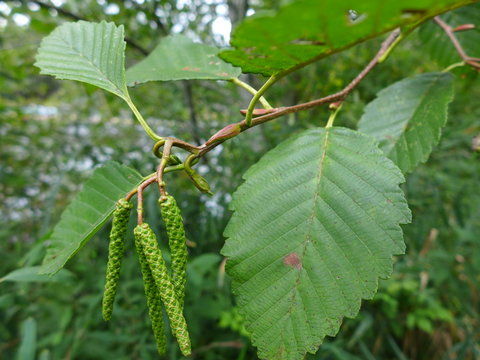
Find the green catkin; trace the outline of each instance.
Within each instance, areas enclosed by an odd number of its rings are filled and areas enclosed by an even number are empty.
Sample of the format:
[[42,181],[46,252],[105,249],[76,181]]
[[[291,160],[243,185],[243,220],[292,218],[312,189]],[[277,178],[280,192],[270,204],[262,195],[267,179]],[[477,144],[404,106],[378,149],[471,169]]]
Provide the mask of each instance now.
[[154,337],[156,341],[157,350],[160,355],[164,355],[166,352],[166,340],[163,316],[160,295],[158,291],[157,286],[153,277],[143,249],[142,243],[138,236],[135,236],[135,245],[138,256],[142,274],[149,313],[149,316],[151,320]]
[[127,229],[129,217],[132,207],[132,203],[124,199],[120,199],[117,203],[113,216],[112,228],[110,234],[109,251],[106,275],[105,287],[102,304],[102,313],[105,321],[109,321],[112,315],[114,299],[116,294],[122,260],[125,250],[125,236]]
[[143,223],[134,229],[135,238],[142,244],[143,251],[150,268],[152,276],[156,284],[171,324],[172,332],[177,339],[181,351],[184,356],[191,355],[191,344],[186,322],[183,314],[183,310],[178,300],[175,289],[170,276],[165,262],[163,258],[154,233],[147,223]]
[[186,273],[186,268],[188,253],[186,242],[186,238],[183,223],[183,219],[181,215],[180,210],[173,196],[167,195],[167,196],[159,199],[160,208],[162,217],[165,223],[168,236],[172,262],[172,279],[176,292],[178,300],[182,307],[185,293]]

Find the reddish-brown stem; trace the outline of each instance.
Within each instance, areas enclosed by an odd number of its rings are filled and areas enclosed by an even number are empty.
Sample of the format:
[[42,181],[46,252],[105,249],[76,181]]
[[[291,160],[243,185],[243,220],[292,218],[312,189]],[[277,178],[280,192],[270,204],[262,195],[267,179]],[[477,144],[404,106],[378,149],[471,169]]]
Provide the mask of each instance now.
[[141,186],[143,186],[143,188],[147,187],[151,184],[157,181],[156,175],[157,174],[153,175],[140,184],[139,187],[136,188],[131,191],[126,195],[125,200],[130,201],[133,196],[138,193],[138,188]]
[[160,141],[159,141],[154,145],[153,150],[154,155],[159,158],[162,158],[162,153],[160,150],[165,144],[168,140],[171,142],[173,147],[177,147],[185,150],[191,153],[197,153],[200,149],[200,147],[189,143],[179,139],[172,137],[165,137]]
[[480,59],[474,58],[467,55],[464,50],[462,46],[458,40],[455,34],[455,29],[454,29],[439,17],[438,16],[433,18],[433,19],[444,31],[449,38],[456,50],[461,59],[465,62],[464,63],[480,71]]
[[143,191],[147,186],[156,181],[156,180],[155,176],[153,181],[148,181],[148,180],[142,183],[137,189],[137,220],[139,226],[143,223]]
[[338,92],[316,100],[292,106],[276,108],[274,112],[261,116],[252,119],[252,123],[250,127],[246,125],[245,120],[228,125],[223,129],[217,132],[218,137],[214,136],[201,146],[197,158],[202,156],[226,140],[233,137],[250,128],[272,120],[287,114],[309,109],[315,107],[328,103],[343,101],[348,94],[358,85],[375,66],[379,63],[379,59],[387,52],[389,48],[395,41],[400,33],[400,29],[395,29],[382,44],[378,52],[359,74],[343,89]]
[[165,142],[163,149],[163,154],[159,165],[157,171],[156,175],[160,193],[162,199],[167,197],[167,193],[165,188],[165,184],[163,180],[164,171],[169,159],[173,143],[173,141],[169,139]]

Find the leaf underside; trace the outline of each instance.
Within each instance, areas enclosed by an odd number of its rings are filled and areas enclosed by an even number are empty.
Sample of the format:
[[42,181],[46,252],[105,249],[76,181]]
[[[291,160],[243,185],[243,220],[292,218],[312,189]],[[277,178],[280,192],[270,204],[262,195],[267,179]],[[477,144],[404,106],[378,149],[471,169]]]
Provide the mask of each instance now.
[[392,272],[392,255],[404,253],[403,235],[399,224],[410,222],[410,212],[403,194],[398,185],[405,180],[398,168],[378,149],[373,138],[345,128],[311,129],[287,140],[268,153],[245,174],[245,182],[234,194],[231,207],[234,213],[225,231],[228,238],[222,252],[227,258],[227,271],[233,280],[233,288],[260,358],[272,360],[301,360],[307,352],[314,353],[326,335],[333,336],[337,333],[343,317],[354,317],[358,313],[361,299],[371,299],[377,290],[378,278],[387,278]]
[[407,78],[391,85],[378,93],[377,98],[366,106],[364,114],[359,123],[359,130],[376,138],[379,142],[379,146],[389,158],[393,160],[400,169],[405,173],[412,171],[418,164],[427,160],[434,146],[439,142],[442,127],[447,123],[448,105],[453,99],[453,76],[449,73],[426,73],[411,78]]
[[113,213],[117,199],[118,200],[140,184],[143,178],[137,171],[126,166],[113,162],[108,162],[107,164],[95,170],[91,178],[85,183],[83,188],[75,197],[62,214],[59,222],[55,227],[51,236],[48,240],[50,244],[48,248],[40,270],[40,274],[54,274],[62,268],[68,260],[74,256],[85,244],[103,225]]
[[[348,0],[329,1],[325,0],[298,0],[283,7],[274,15],[259,15],[248,18],[237,27],[232,35],[231,45],[234,49],[221,52],[220,57],[236,66],[240,66],[244,72],[271,75],[332,54],[398,27],[419,22],[459,6],[471,3],[475,0],[405,0],[401,1],[385,0],[358,1]],[[352,16],[350,10],[355,10],[358,16]]]
[[[465,24],[474,24],[476,27],[467,31],[456,32],[455,35],[468,56],[480,58],[480,4],[478,3],[457,9],[441,16],[444,21],[452,27],[454,27]],[[419,32],[419,36],[423,44],[425,49],[432,59],[442,66],[446,67],[461,60],[452,43],[443,30],[433,21],[429,21],[420,27]]]
[[195,79],[220,80],[226,80],[238,77],[241,73],[241,69],[233,67],[231,64],[225,62],[217,56],[219,49],[215,47],[193,42],[188,37],[181,35],[172,35],[162,39],[156,48],[144,59],[127,70],[126,76],[128,85],[131,86],[150,81],[190,80]]
[[41,74],[52,75],[59,79],[75,80],[91,84],[111,92],[124,99],[128,99],[128,91],[126,87],[124,63],[125,44],[123,26],[116,27],[115,24],[105,22],[95,23],[79,21],[74,23],[66,23],[58,27],[49,35],[42,40],[36,59],[35,65],[41,69]]

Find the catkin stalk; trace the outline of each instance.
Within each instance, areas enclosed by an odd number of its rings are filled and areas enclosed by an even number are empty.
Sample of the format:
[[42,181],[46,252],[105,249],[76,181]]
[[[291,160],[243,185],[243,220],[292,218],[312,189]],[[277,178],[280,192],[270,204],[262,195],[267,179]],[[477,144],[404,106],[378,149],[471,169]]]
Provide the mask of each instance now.
[[169,195],[159,199],[160,208],[162,217],[165,223],[168,236],[172,262],[172,279],[179,302],[183,308],[184,294],[185,296],[186,268],[188,253],[186,243],[186,239],[182,215],[174,197]]
[[152,276],[157,286],[167,314],[170,320],[172,332],[177,339],[182,355],[187,356],[191,354],[191,344],[186,322],[183,314],[183,310],[178,300],[175,289],[170,276],[165,262],[163,258],[154,233],[147,223],[143,223],[134,229],[135,238],[142,244],[143,251],[150,268]]
[[127,229],[129,217],[132,207],[131,203],[124,199],[120,199],[117,203],[113,216],[112,228],[110,234],[109,251],[106,275],[105,287],[102,304],[102,313],[105,321],[109,321],[112,315],[114,299],[116,294],[120,272],[121,264],[125,249],[125,236]]

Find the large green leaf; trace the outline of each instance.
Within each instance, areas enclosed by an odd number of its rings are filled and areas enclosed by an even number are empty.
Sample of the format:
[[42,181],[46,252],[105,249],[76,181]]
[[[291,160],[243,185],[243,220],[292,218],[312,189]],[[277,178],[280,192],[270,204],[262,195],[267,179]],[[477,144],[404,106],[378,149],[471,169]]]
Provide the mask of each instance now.
[[75,80],[91,84],[113,93],[124,99],[129,98],[125,80],[124,58],[125,46],[123,25],[116,28],[115,24],[103,21],[99,23],[93,23],[82,21],[74,23],[66,23],[58,27],[48,36],[42,40],[36,59],[35,65],[40,68],[42,74],[52,75],[59,79]]
[[[259,15],[248,18],[235,29],[232,36],[231,45],[236,49],[223,51],[219,56],[227,61],[242,68],[243,72],[260,73],[270,75],[332,54],[400,26],[419,22],[458,6],[474,2],[477,0],[375,0],[365,1],[343,0],[330,1],[326,0],[299,0],[284,6],[274,15]],[[356,11],[356,15],[350,15],[352,9]]]
[[427,160],[433,148],[439,141],[441,134],[441,128],[446,124],[448,105],[453,99],[453,76],[449,73],[427,73],[414,77],[405,79],[393,84],[379,92],[376,99],[366,106],[364,114],[359,123],[359,130],[374,137],[379,141],[379,145],[386,155],[394,161],[404,173],[412,171],[419,163]]
[[85,183],[83,188],[63,212],[59,222],[55,227],[49,240],[50,244],[40,270],[41,274],[53,274],[60,270],[70,258],[74,256],[85,244],[102,226],[112,214],[117,200],[124,196],[143,181],[141,175],[133,169],[114,162],[110,162],[95,170],[91,178]]
[[245,182],[234,194],[231,208],[235,211],[225,231],[228,238],[222,252],[228,258],[227,271],[233,280],[233,291],[237,296],[238,304],[261,358],[271,360],[302,360],[306,352],[314,353],[326,335],[333,336],[337,333],[343,317],[355,317],[362,299],[372,298],[377,289],[378,277],[387,278],[392,272],[392,255],[404,253],[403,235],[399,224],[410,222],[410,212],[399,184],[405,180],[398,168],[378,149],[373,138],[346,128],[311,129],[287,140],[268,153],[245,174]]
[[[475,28],[467,31],[456,32],[455,35],[465,51],[467,55],[480,58],[480,4],[474,4],[453,11],[441,16],[446,23],[453,27],[465,24],[472,24],[476,26]],[[420,27],[419,36],[423,43],[425,49],[431,57],[441,65],[445,67],[461,60],[451,41],[442,29],[434,21],[429,21]]]
[[219,49],[215,47],[193,42],[188,37],[181,35],[172,35],[162,39],[156,48],[146,58],[127,70],[127,81],[129,85],[134,85],[150,81],[188,80],[193,79],[224,80],[238,77],[242,71],[225,62],[217,56]]

